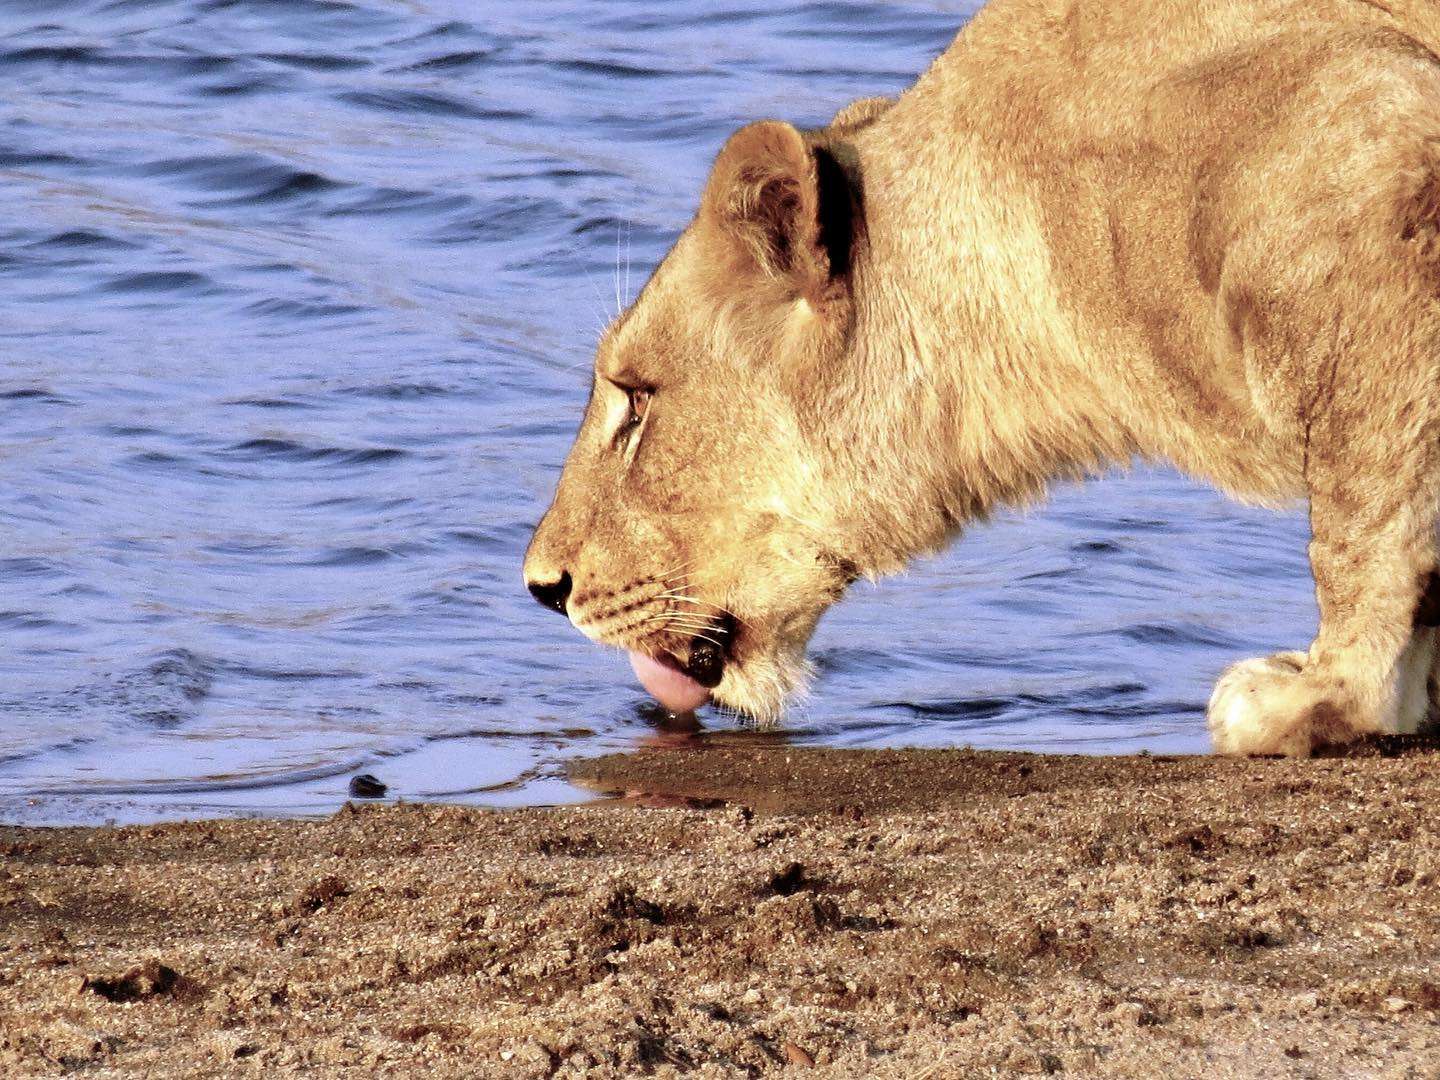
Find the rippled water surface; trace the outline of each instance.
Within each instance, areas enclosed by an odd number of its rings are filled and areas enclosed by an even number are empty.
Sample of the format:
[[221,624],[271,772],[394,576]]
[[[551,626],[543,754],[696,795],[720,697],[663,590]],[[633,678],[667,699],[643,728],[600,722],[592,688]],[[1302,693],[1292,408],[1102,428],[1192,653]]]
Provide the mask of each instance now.
[[[0,0],[0,672],[0,820],[96,820],[334,808],[354,771],[375,773],[399,796],[507,804],[578,798],[559,778],[566,756],[632,746],[657,733],[622,657],[593,648],[519,589],[522,548],[547,499],[585,396],[589,349],[619,290],[633,293],[691,211],[711,154],[737,124],[767,115],[816,124],[853,97],[900,90],[943,48],[973,8],[963,3],[466,2],[455,0]],[[1059,492],[1045,508],[997,521],[903,579],[860,589],[827,619],[813,644],[821,672],[813,698],[769,737],[710,716],[706,738],[858,745],[972,745],[1089,750],[1200,750],[1209,681],[1235,655],[1304,643],[1313,620],[1300,517],[1240,509],[1170,474],[1145,471]]]

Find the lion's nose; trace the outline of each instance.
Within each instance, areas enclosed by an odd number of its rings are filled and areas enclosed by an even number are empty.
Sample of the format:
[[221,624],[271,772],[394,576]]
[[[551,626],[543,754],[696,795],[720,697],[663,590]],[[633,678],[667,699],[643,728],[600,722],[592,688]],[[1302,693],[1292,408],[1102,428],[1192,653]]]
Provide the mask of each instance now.
[[572,580],[569,572],[562,572],[558,580],[552,582],[528,581],[527,587],[536,600],[544,606],[562,614],[566,614],[566,605],[572,589]]

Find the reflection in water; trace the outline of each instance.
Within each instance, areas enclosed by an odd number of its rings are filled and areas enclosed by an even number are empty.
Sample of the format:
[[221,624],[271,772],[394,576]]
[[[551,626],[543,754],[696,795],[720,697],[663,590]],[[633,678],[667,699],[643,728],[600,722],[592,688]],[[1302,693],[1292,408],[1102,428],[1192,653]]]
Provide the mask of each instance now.
[[1168,474],[1142,471],[1087,490],[1069,488],[1030,516],[1009,515],[903,580],[861,589],[824,621],[814,645],[818,682],[778,735],[757,735],[714,713],[694,732],[647,723],[623,658],[594,648],[531,602],[520,587],[520,554],[550,491],[587,392],[585,368],[600,325],[634,291],[690,214],[710,157],[731,129],[765,115],[818,124],[851,98],[902,90],[971,13],[969,2],[671,3],[493,3],[297,0],[281,4],[95,2],[10,4],[0,11],[0,76],[8,78],[0,140],[0,276],[7,290],[0,386],[0,819],[54,820],[330,810],[357,771],[373,773],[398,797],[523,804],[581,797],[561,779],[564,758],[652,741],[709,747],[732,740],[863,745],[983,745],[1100,750],[1202,750],[1200,711],[1215,673],[1234,656],[1304,643],[1312,617],[1300,519],[1239,509]]
[[707,727],[696,712],[674,714],[648,701],[637,707],[636,713],[647,727],[636,735],[633,745],[637,748],[690,750],[700,750],[719,747],[776,747],[792,744],[805,733],[788,724],[763,730],[741,722],[720,718]]
[[637,737],[636,746],[642,748],[673,749],[700,749],[705,745],[704,728],[695,712],[676,714],[657,706],[647,704],[641,706],[639,710],[648,729]]

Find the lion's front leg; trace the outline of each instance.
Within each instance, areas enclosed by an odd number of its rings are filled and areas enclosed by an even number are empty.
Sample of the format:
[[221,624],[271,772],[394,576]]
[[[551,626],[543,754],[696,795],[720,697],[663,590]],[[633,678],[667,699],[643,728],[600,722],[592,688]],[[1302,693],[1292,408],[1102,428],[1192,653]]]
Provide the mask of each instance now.
[[1224,754],[1279,754],[1298,756],[1308,754],[1311,748],[1309,730],[1301,731],[1295,722],[1314,702],[1301,677],[1306,658],[1304,652],[1283,652],[1269,657],[1246,660],[1230,665],[1217,682],[1207,706],[1207,723],[1215,751]]
[[1306,757],[1322,746],[1345,744],[1367,734],[1386,732],[1410,733],[1422,726],[1431,708],[1432,670],[1436,662],[1436,633],[1417,619],[1436,554],[1429,525],[1420,528],[1421,506],[1367,506],[1367,499],[1349,496],[1346,488],[1322,488],[1312,493],[1312,541],[1310,553],[1321,614],[1319,633],[1307,653],[1289,652],[1232,665],[1218,681],[1207,708],[1207,722],[1217,753]]
[[1440,637],[1434,627],[1418,625],[1401,659],[1396,684],[1396,712],[1393,730],[1400,734],[1413,734],[1433,727],[1437,718],[1436,664],[1440,662]]
[[1207,708],[1207,720],[1215,751],[1222,754],[1304,756],[1320,745],[1344,743],[1367,731],[1412,734],[1440,723],[1440,651],[1436,628],[1417,627],[1396,665],[1389,692],[1375,724],[1364,728],[1348,723],[1334,730],[1320,730],[1319,723],[1325,718],[1309,715],[1326,691],[1302,677],[1308,657],[1305,652],[1285,652],[1232,664],[1217,681]]

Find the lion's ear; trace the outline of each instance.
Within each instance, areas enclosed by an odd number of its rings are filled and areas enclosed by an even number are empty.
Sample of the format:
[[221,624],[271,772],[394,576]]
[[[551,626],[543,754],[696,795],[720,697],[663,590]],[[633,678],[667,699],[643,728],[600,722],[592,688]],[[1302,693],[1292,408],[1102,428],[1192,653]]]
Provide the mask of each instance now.
[[857,208],[848,178],[833,153],[823,145],[814,144],[789,123],[764,120],[742,128],[731,137],[717,157],[702,202],[702,209],[732,242],[742,263],[768,277],[790,283],[796,294],[818,303],[846,295]]
[[869,126],[885,115],[895,103],[893,99],[886,97],[871,97],[854,101],[843,108],[832,119],[830,126],[832,131],[851,133]]

